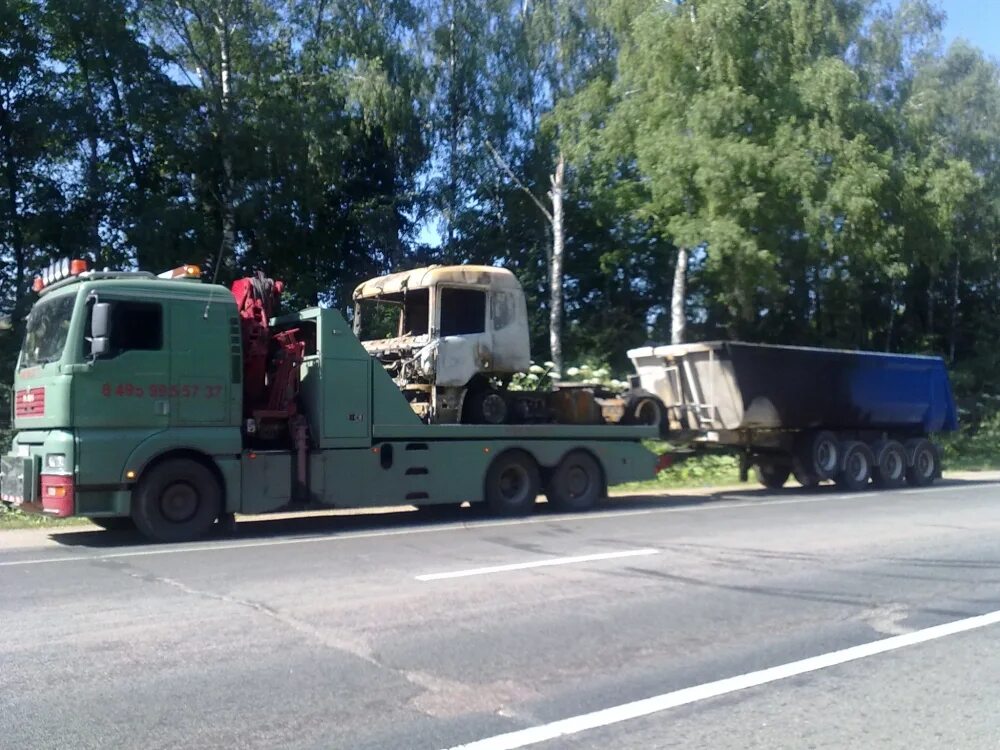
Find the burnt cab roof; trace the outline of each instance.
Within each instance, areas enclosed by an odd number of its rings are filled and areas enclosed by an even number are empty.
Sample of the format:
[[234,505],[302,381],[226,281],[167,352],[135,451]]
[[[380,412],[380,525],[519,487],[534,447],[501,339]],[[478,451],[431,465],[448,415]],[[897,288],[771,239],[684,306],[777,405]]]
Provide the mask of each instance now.
[[504,268],[476,265],[463,265],[449,266],[433,265],[379,277],[366,281],[356,287],[353,294],[353,299],[358,300],[400,293],[406,290],[429,288],[439,285],[453,285],[494,290],[521,290],[521,286],[512,272]]

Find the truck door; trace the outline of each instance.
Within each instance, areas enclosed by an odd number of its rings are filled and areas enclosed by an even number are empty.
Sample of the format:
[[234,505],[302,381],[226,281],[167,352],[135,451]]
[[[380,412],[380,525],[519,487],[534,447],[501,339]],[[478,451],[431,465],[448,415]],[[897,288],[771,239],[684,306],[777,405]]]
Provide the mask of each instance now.
[[493,362],[492,342],[486,326],[487,295],[485,290],[444,286],[440,288],[437,309],[439,344],[436,381],[438,385],[464,386],[475,373],[492,370]]
[[234,377],[239,379],[240,371],[233,363],[233,356],[239,357],[239,338],[236,342],[235,355],[230,329],[240,330],[233,306],[220,301],[207,305],[202,301],[193,299],[189,301],[176,301],[170,307],[170,321],[173,334],[170,349],[170,379],[164,383],[170,403],[170,425],[175,426],[196,426],[222,424],[239,419],[238,410],[239,393],[234,386]]
[[[155,384],[169,379],[170,363],[165,345],[169,326],[161,302],[118,297],[101,292],[99,302],[110,304],[108,351],[74,376],[74,422],[77,427],[120,428],[144,428],[154,433],[167,426],[169,408],[166,399],[157,395]],[[88,319],[86,337],[90,336]]]

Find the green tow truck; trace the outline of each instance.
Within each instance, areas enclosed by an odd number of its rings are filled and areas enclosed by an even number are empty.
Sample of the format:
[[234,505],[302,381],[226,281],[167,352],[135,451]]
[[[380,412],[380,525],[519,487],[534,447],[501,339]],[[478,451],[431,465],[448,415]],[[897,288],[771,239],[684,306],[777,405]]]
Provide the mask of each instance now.
[[[336,310],[316,308],[276,315],[282,285],[258,274],[227,287],[203,282],[198,267],[184,266],[162,273],[88,270],[83,262],[65,260],[49,267],[35,285],[39,296],[29,314],[12,397],[15,437],[9,453],[0,459],[0,500],[14,507],[55,517],[84,516],[106,529],[134,524],[145,537],[164,542],[196,539],[236,513],[253,514],[292,509],[484,503],[497,514],[529,513],[541,492],[561,510],[585,510],[600,501],[609,485],[654,477],[659,459],[641,443],[660,434],[659,426],[641,418],[651,404],[625,401],[593,389],[568,388],[546,393],[511,390],[511,370],[526,365],[527,335],[523,293],[509,271],[464,266],[369,281],[357,288],[354,327]],[[370,301],[384,323],[387,309],[398,327],[387,336],[362,343],[357,334]]]

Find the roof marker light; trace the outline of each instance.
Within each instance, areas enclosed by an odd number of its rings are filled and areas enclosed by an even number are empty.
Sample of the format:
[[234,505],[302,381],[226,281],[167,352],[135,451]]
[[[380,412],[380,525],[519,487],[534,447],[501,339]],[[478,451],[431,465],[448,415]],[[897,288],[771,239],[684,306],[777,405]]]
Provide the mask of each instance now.
[[165,279],[201,279],[201,270],[199,266],[190,264],[186,264],[158,274],[158,277]]
[[84,273],[88,270],[87,260],[81,259],[72,259],[67,257],[54,261],[41,270],[40,275],[35,277],[32,284],[32,291],[40,292],[49,285],[55,282]]

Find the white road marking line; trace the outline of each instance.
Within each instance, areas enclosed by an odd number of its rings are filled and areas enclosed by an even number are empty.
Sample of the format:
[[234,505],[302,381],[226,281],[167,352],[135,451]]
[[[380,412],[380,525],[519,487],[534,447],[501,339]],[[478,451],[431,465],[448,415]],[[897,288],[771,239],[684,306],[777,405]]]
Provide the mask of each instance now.
[[494,736],[454,747],[449,750],[514,750],[558,738],[646,716],[667,710],[843,664],[993,625],[1000,624],[1000,610],[989,613],[871,642],[777,666],[683,689],[534,727]]
[[[352,532],[330,535],[258,540],[243,542],[208,544],[196,546],[168,546],[117,553],[44,558],[0,562],[0,567],[7,567],[178,554],[222,551],[238,549],[281,546],[297,544],[341,542],[360,539],[447,532],[462,529],[488,528],[573,521],[581,522],[613,518],[677,513],[702,512],[796,504],[819,503],[835,500],[852,501],[869,501],[875,498],[893,497],[907,491],[894,490],[882,492],[861,492],[850,495],[797,495],[793,497],[770,500],[758,500],[751,497],[732,495],[719,495],[722,499],[739,501],[725,503],[717,501],[707,505],[688,504],[675,507],[626,510],[612,510],[575,514],[548,514],[524,519],[475,521],[404,529],[364,532]],[[979,490],[1000,488],[1000,481],[966,486],[945,486],[918,490],[922,493],[975,489]]]
[[416,580],[425,582],[482,575],[544,567],[564,565],[594,561],[659,554],[661,550],[650,548],[630,550],[546,559],[527,562],[509,564],[438,573],[424,574],[415,576]]

